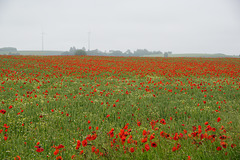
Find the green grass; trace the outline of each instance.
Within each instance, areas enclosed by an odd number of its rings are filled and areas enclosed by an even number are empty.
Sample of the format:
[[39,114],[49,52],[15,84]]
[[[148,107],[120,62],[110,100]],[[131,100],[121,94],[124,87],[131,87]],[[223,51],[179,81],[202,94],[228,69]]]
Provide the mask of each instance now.
[[[0,103],[0,109],[6,110],[5,114],[0,114],[0,128],[4,130],[0,134],[0,159],[13,159],[18,155],[23,159],[56,159],[57,156],[61,156],[65,159],[71,159],[72,155],[76,155],[76,159],[179,159],[187,159],[189,155],[193,159],[239,159],[240,151],[240,113],[239,109],[240,103],[239,79],[238,72],[240,67],[238,59],[187,59],[141,58],[72,56],[68,57],[55,56],[51,57],[33,56],[1,56],[0,61]],[[173,71],[172,66],[176,65],[174,71],[179,68],[179,63],[188,70],[190,62],[195,68],[194,73],[200,73],[196,77],[192,74],[184,76],[167,76]],[[215,72],[220,74],[227,70],[232,72],[232,76],[221,74],[220,76],[207,74],[206,77],[201,71],[213,68],[205,66],[209,63],[215,66]],[[96,140],[88,141],[88,146],[76,149],[76,140],[84,141],[88,135],[94,135],[95,131],[97,136]],[[206,132],[205,121],[217,130],[207,132],[208,136],[216,134],[216,140],[211,143],[211,139],[199,137]],[[227,148],[217,152],[216,147],[221,146],[219,136],[226,135],[227,139],[222,141],[228,143]],[[126,142],[122,144],[119,134],[128,122],[128,128],[124,130],[126,137]],[[193,125],[198,132],[198,126],[202,126],[202,133],[195,137],[191,136],[193,132]],[[164,66],[165,75],[156,74],[153,70]],[[141,140],[145,137],[142,134],[144,130],[149,131],[147,142],[142,144]],[[61,144],[65,146],[55,155],[53,145],[57,146]],[[38,153],[35,147],[38,141],[45,151]],[[91,151],[93,146],[101,152],[103,157]],[[148,143],[151,149],[143,153],[142,148]],[[162,131],[169,135],[172,139],[159,136]],[[173,153],[172,148],[178,144],[182,146]],[[108,133],[114,128],[114,137],[109,137]],[[184,135],[175,140],[173,138],[176,133]],[[139,65],[145,65],[140,70],[133,70]],[[159,123],[162,118],[166,120],[166,125]],[[156,142],[157,148],[151,147],[151,142]],[[4,124],[10,127],[5,132]],[[150,141],[150,136],[155,134],[155,138]],[[231,145],[236,143],[237,147],[232,149]],[[5,142],[4,138],[5,134],[9,137]],[[114,138],[117,142],[111,147]],[[223,125],[227,132],[220,129]],[[140,73],[144,73],[146,75],[141,78]],[[130,153],[130,148],[134,148],[134,152]],[[156,122],[155,126],[151,127],[151,123]],[[133,140],[128,141],[131,134]],[[137,121],[142,122],[139,127]],[[185,69],[184,74],[189,72]],[[221,121],[217,122],[219,116]],[[80,154],[81,149],[84,153]]]

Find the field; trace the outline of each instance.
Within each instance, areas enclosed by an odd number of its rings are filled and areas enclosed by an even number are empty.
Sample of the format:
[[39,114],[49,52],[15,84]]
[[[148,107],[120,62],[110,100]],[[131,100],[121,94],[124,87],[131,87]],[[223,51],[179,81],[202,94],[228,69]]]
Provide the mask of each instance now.
[[188,58],[114,57],[82,56],[0,56],[0,159],[50,159],[143,159],[169,159],[173,160],[180,159],[191,160],[208,159],[240,159],[240,59],[232,58]]

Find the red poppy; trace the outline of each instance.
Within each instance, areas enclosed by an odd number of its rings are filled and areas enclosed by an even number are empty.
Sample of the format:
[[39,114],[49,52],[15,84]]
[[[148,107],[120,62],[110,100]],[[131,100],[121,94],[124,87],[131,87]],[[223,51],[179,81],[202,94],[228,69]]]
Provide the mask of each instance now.
[[166,125],[166,121],[163,119],[161,119],[160,122],[161,124]]
[[94,146],[92,146],[92,152],[95,152],[96,147]]
[[140,126],[141,124],[140,120],[139,122],[138,120],[137,125]]
[[223,149],[221,147],[217,147],[217,151],[219,151]]
[[15,160],[21,160],[21,158],[22,157],[18,156],[13,159]]
[[60,149],[66,147],[61,144],[56,148]]
[[223,141],[220,143],[223,148],[226,148],[227,147],[227,143]]
[[2,109],[1,108],[0,113],[5,114],[6,112],[6,110]]
[[87,146],[87,140],[83,140],[82,142],[82,146],[85,147]]
[[39,152],[43,152],[45,150],[39,146],[35,146],[36,149],[37,147],[36,151]]
[[142,135],[146,135],[147,133],[146,129],[145,131],[144,129]]
[[154,142],[152,142],[151,145],[151,147],[155,147],[153,148],[157,147],[157,144]]
[[54,155],[57,155],[59,153],[59,149],[57,149],[54,151]]
[[63,160],[62,156],[58,156],[57,158],[56,156],[56,160]]
[[172,149],[172,152],[176,151],[178,149],[174,146]]
[[135,151],[133,147],[131,149],[130,147],[130,152],[133,153]]
[[145,148],[147,152],[150,148],[148,144],[145,144]]
[[236,147],[236,144],[231,144],[231,147],[234,148]]

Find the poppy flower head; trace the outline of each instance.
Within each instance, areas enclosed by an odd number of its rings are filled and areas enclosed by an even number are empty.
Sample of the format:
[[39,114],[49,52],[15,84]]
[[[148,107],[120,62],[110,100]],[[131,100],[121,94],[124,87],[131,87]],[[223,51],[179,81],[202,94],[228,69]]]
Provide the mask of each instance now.
[[157,144],[154,142],[152,142],[151,145],[151,147],[155,147],[153,148],[157,147]]
[[135,151],[133,147],[131,147],[130,150],[131,154],[132,153]]
[[217,147],[217,151],[219,151],[223,149],[221,147]]
[[147,152],[150,148],[148,144],[145,144],[145,148]]
[[82,142],[82,146],[85,147],[87,146],[87,140],[83,140]]

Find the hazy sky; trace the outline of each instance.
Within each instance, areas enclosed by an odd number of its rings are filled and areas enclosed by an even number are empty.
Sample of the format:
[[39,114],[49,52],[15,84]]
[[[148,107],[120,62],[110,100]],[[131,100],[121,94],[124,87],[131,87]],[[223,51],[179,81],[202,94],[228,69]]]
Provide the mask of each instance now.
[[44,50],[68,50],[72,45],[77,48],[88,47],[88,32],[91,31],[91,49],[99,49],[103,51],[111,49],[124,51],[128,49],[134,50],[138,48],[151,50],[170,51],[174,53],[215,53],[240,54],[240,0],[0,0],[0,47],[15,47],[19,50],[42,50],[41,32],[44,31]]

